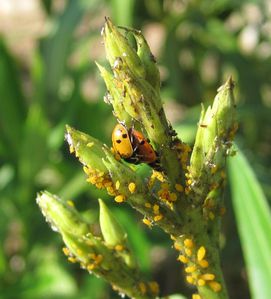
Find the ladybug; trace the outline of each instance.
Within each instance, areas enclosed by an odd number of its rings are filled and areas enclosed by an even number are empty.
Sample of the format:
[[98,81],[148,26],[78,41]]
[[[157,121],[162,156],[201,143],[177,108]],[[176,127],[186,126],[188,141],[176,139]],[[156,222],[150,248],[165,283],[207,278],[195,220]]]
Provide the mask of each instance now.
[[120,123],[118,123],[113,130],[112,135],[112,144],[115,151],[116,152],[125,160],[130,158],[133,156],[134,152],[131,141],[130,137],[130,133],[126,127],[126,126]]
[[132,128],[131,131],[132,147],[133,145],[134,154],[138,159],[141,163],[145,163],[150,164],[155,163],[158,159],[157,153],[155,151],[150,143],[150,141],[144,137],[144,135],[140,132]]
[[115,126],[115,127],[112,133],[112,142],[114,150],[126,161],[135,164],[145,163],[148,164],[155,169],[160,169],[158,157],[149,140],[145,138],[143,134],[133,128],[128,129],[124,124],[120,123]]

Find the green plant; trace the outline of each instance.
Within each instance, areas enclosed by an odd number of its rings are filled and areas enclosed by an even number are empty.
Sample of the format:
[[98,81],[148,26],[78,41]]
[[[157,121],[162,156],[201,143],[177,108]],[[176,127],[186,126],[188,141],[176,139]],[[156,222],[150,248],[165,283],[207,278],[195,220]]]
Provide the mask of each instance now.
[[[126,202],[142,214],[144,223],[149,226],[156,225],[166,232],[174,242],[174,246],[179,255],[177,260],[185,264],[186,281],[197,287],[198,294],[194,294],[192,298],[228,298],[227,292],[220,266],[219,251],[219,241],[220,221],[225,209],[222,197],[225,181],[225,160],[231,153],[232,142],[237,126],[235,116],[235,105],[233,95],[233,83],[230,77],[224,85],[220,87],[212,105],[206,110],[202,107],[196,139],[192,154],[189,146],[180,140],[166,119],[160,96],[160,77],[154,58],[142,34],[132,29],[124,28],[125,32],[130,38],[124,36],[107,18],[103,32],[106,53],[112,72],[98,65],[109,92],[105,100],[112,105],[116,119],[124,122],[128,127],[132,125],[144,131],[158,153],[160,168],[153,170],[147,181],[138,174],[135,168],[119,159],[116,154],[95,138],[67,126],[66,138],[72,151],[83,165],[89,182],[99,188],[106,189],[109,194],[114,196],[117,203]],[[67,247],[64,251],[69,257],[70,261],[79,262],[81,266],[110,282],[116,290],[133,298],[155,298],[160,294],[157,283],[142,280],[136,260],[129,247],[126,232],[121,229],[115,218],[108,210],[104,202],[100,199],[100,218],[101,236],[97,236],[85,219],[81,217],[70,202],[66,202],[47,192],[42,192],[37,196],[37,201],[43,213],[52,226],[60,232]],[[136,43],[135,49],[131,43],[131,35]]]

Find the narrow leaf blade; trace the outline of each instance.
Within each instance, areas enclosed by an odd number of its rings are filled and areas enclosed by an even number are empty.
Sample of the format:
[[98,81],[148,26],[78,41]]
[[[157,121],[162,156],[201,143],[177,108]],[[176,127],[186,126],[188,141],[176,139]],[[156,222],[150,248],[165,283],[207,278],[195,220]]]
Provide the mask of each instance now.
[[229,164],[230,183],[231,187],[234,209],[242,247],[247,267],[251,292],[254,298],[271,298],[271,287],[270,289],[271,273],[270,261],[271,253],[271,240],[270,236],[271,228],[271,215],[267,200],[255,175],[244,155],[240,151],[235,157],[230,159]]

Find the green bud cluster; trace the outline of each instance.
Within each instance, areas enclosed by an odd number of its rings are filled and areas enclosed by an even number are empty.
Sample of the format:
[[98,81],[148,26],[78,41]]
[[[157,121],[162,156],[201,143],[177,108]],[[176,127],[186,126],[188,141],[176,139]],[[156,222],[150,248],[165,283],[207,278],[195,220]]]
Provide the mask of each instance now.
[[225,165],[225,159],[229,152],[235,132],[237,128],[235,105],[233,93],[233,82],[230,77],[225,84],[218,89],[218,92],[214,100],[213,105],[208,107],[206,111],[203,106],[200,118],[195,143],[190,162],[189,172],[192,183],[191,188],[200,193],[207,186],[221,182],[221,170],[223,170]]
[[94,138],[67,125],[66,128],[66,136],[65,136],[70,148],[70,152],[75,154],[83,165],[88,166],[101,172],[107,172],[107,168],[105,166],[102,162],[102,159],[106,157],[106,155],[103,149],[105,146],[98,140]]
[[110,19],[106,19],[105,25],[102,34],[104,41],[106,51],[106,55],[111,67],[111,72],[97,64],[109,92],[109,95],[105,98],[112,104],[114,111],[114,115],[128,126],[136,122],[143,127],[154,147],[158,152],[164,170],[174,183],[183,176],[182,169],[175,166],[180,163],[176,149],[172,146],[177,138],[173,135],[163,109],[160,94],[160,74],[154,58],[144,37],[140,31],[127,28],[123,28],[127,34],[131,34],[135,38],[136,47],[134,48],[129,41],[112,23]]
[[[215,299],[228,297],[220,268],[217,247],[219,232],[219,224],[224,205],[220,199],[225,177],[225,159],[230,153],[233,138],[237,129],[233,91],[233,82],[230,77],[219,89],[212,106],[202,109],[194,147],[190,156],[191,148],[179,140],[166,118],[160,96],[160,76],[155,60],[145,39],[140,31],[122,27],[123,35],[107,17],[102,34],[110,70],[96,63],[109,91],[104,101],[112,105],[115,117],[129,128],[135,125],[145,132],[156,152],[161,168],[155,167],[149,163],[154,169],[147,182],[138,175],[133,166],[123,161],[121,156],[93,137],[67,126],[66,139],[70,147],[71,153],[75,153],[88,177],[87,181],[99,188],[106,189],[118,204],[126,202],[143,215],[142,222],[150,227],[155,223],[168,234],[174,242],[174,247],[179,253],[178,260],[186,265],[187,282],[196,285],[201,296]],[[142,299],[157,298],[159,288],[155,282],[144,282],[139,279],[140,275],[136,260],[130,248],[127,238],[127,234],[103,200],[99,199],[100,212],[99,217],[101,233],[99,237],[94,234],[89,224],[83,219],[70,202],[66,202],[47,192],[42,192],[37,197],[37,202],[42,212],[52,228],[60,233],[68,249],[64,250],[70,261],[79,262],[82,267],[106,279],[116,289],[132,298]],[[134,37],[135,47],[129,42],[128,35]],[[136,150],[132,146],[132,154]]]
[[115,289],[122,293],[126,294],[132,298],[148,299],[153,298],[152,289],[143,294],[140,285],[147,284],[140,279],[138,270],[132,254],[128,247],[126,238],[126,234],[104,203],[100,199],[100,220],[103,239],[94,235],[89,224],[83,219],[70,202],[67,202],[48,192],[42,192],[37,195],[37,202],[42,212],[46,219],[50,224],[53,230],[59,232],[62,236],[63,240],[67,247],[63,249],[64,253],[68,256],[68,260],[72,262],[79,262],[80,266],[90,272],[102,277],[113,285]]
[[113,248],[117,251],[119,255],[129,267],[134,268],[136,267],[135,257],[132,254],[128,242],[127,238],[127,234],[117,220],[113,214],[108,208],[102,199],[99,199],[100,210],[100,214],[99,218],[101,231],[105,242],[108,246]]

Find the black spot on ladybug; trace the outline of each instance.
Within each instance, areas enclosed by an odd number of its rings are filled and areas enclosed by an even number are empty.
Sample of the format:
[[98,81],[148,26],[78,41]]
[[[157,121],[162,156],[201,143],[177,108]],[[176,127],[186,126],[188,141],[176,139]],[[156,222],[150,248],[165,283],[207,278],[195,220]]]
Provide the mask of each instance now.
[[116,141],[119,145],[121,142],[121,140],[116,140]]
[[122,138],[125,138],[123,139],[127,138],[127,134],[122,134]]
[[145,140],[142,140],[140,143],[140,145],[144,145],[145,144]]

